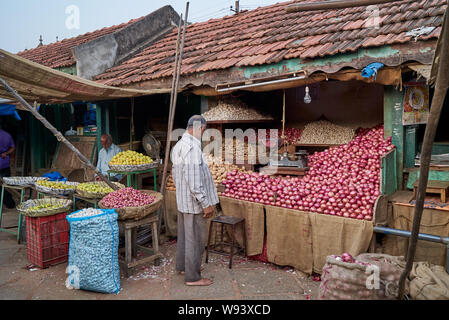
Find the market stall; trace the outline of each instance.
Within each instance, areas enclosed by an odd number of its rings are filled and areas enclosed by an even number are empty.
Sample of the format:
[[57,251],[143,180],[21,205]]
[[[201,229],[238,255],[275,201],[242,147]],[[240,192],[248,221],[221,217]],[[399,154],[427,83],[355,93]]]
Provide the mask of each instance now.
[[[260,214],[245,218],[250,220],[250,231],[261,230],[257,238],[259,250],[254,252],[254,256],[260,255],[265,247],[267,251],[267,261],[280,265],[289,265],[307,273],[321,273],[328,255],[348,252],[355,256],[368,251],[373,241],[373,228],[376,217],[384,208],[382,196],[394,193],[399,188],[398,165],[401,161],[401,148],[395,148],[391,141],[399,139],[391,133],[391,103],[388,99],[382,85],[357,81],[328,81],[283,90],[252,93],[239,91],[230,99],[219,97],[211,100],[234,101],[240,108],[214,106],[203,114],[217,117],[208,119],[213,127],[219,127],[223,143],[227,143],[220,121],[235,122],[242,126],[244,119],[238,119],[245,112],[233,110],[250,109],[247,105],[262,106],[260,113],[270,109],[277,119],[282,118],[281,124],[270,123],[271,128],[279,129],[276,151],[267,155],[268,162],[253,168],[250,172],[229,172],[220,197],[220,205],[224,215],[244,217],[250,211],[249,202],[263,209]],[[251,141],[249,136],[244,137],[238,142],[233,141],[231,145],[243,144],[244,156],[257,157],[257,151],[243,143]],[[256,132],[267,127],[266,123],[254,123],[250,125]],[[236,102],[236,97],[245,103]],[[248,240],[247,246],[252,247]]]

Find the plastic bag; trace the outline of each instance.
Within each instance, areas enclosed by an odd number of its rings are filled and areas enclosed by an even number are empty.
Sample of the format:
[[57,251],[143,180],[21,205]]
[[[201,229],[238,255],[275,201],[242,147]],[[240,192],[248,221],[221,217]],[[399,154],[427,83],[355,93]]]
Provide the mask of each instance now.
[[118,293],[120,289],[120,271],[118,261],[119,229],[117,221],[118,215],[114,209],[102,210],[103,213],[97,215],[85,217],[71,217],[72,214],[67,216],[67,219],[70,224],[70,237],[69,252],[68,271],[70,280],[69,285],[77,289],[107,293]]

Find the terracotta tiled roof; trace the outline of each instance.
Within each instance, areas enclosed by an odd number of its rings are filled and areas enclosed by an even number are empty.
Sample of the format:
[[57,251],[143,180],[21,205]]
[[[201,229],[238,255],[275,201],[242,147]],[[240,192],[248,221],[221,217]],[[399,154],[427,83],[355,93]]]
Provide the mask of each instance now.
[[66,67],[74,65],[76,62],[72,52],[72,48],[87,42],[122,29],[132,23],[139,21],[143,17],[131,20],[128,22],[113,26],[107,27],[72,38],[62,40],[57,42],[27,50],[18,53],[18,55],[22,57],[51,68]]
[[[362,48],[396,44],[414,41],[410,36],[406,36],[407,32],[422,26],[436,26],[432,33],[419,37],[420,41],[439,37],[447,0],[406,0],[389,4],[379,5],[380,28],[367,28],[366,24],[371,14],[366,7],[356,7],[336,10],[286,13],[286,7],[293,2],[307,2],[311,0],[301,0],[279,3],[234,15],[193,24],[187,27],[183,60],[182,75],[229,68],[235,66],[250,66],[275,63],[283,60],[296,58],[307,59],[357,51]],[[172,75],[177,32],[174,28],[172,33],[144,50],[134,57],[96,77],[97,81],[111,85],[130,85],[134,83],[166,77]]]

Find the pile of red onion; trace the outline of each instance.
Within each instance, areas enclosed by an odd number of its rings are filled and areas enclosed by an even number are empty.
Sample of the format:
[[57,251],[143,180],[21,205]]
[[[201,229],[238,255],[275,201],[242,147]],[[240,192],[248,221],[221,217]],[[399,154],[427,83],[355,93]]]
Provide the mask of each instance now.
[[144,206],[153,203],[155,199],[155,197],[146,194],[131,187],[123,188],[116,191],[110,193],[101,200],[100,203],[103,207],[110,208],[138,207]]
[[301,137],[301,133],[302,133],[301,129],[295,128],[288,128],[286,129],[285,129],[284,133],[286,137],[286,141],[290,144],[293,144],[298,143]]
[[360,129],[350,143],[313,154],[309,156],[309,171],[303,178],[279,177],[272,177],[256,173],[240,173],[233,171],[227,174],[227,178],[223,183],[226,188],[222,196],[248,201],[298,210],[365,220],[372,220],[374,204],[380,193],[380,158],[395,147],[391,143],[391,137],[386,140],[383,137],[383,126],[380,125],[370,129]]

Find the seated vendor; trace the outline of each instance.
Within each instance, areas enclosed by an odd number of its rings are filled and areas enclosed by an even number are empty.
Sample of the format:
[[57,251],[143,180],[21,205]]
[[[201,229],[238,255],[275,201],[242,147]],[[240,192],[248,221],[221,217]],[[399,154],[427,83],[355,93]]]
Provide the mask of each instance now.
[[[104,147],[99,151],[97,165],[97,169],[106,177],[108,176],[108,172],[109,168],[108,164],[112,158],[112,157],[122,151],[121,148],[116,145],[112,143],[112,137],[108,134],[103,134],[100,139],[101,145]],[[111,181],[120,181],[123,176],[119,174],[115,174],[111,173],[110,178]],[[96,175],[94,180],[100,180],[100,178]]]

